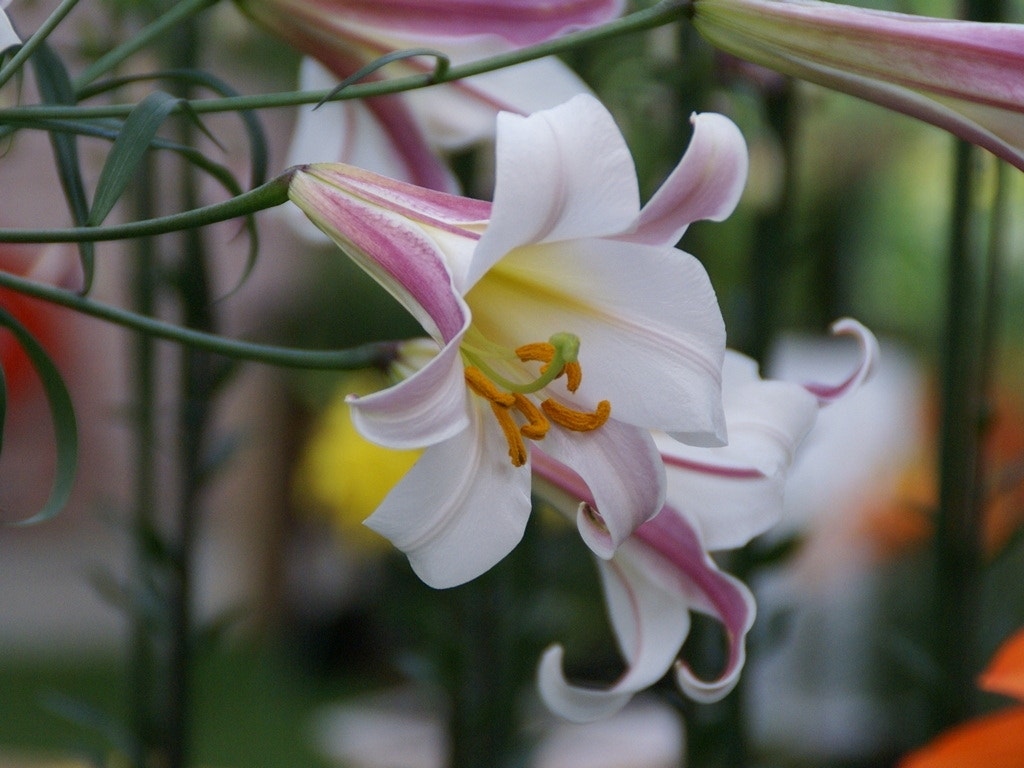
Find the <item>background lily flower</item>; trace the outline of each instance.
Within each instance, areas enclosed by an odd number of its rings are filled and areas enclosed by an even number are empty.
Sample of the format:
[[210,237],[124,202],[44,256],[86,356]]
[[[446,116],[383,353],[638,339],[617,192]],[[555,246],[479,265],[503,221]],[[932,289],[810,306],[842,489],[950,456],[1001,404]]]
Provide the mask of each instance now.
[[[404,0],[238,0],[241,9],[272,32],[323,64],[303,63],[300,80],[304,89],[330,88],[371,61],[396,50],[427,47],[445,52],[454,64],[466,63],[539,42],[579,28],[600,24],[622,13],[623,0],[502,0],[498,2],[471,0],[408,2]],[[562,62],[551,57],[418,92],[374,98],[361,102],[339,102],[301,111],[288,163],[339,160],[424,186],[447,191],[457,191],[454,178],[434,150],[460,148],[493,136],[495,114],[502,110],[525,114],[558,104],[587,89],[583,82]],[[375,78],[433,71],[433,59],[419,58],[394,62]]]
[[1019,76],[1024,69],[1024,25],[947,20],[860,8],[813,0],[695,0],[693,22],[702,35],[715,46],[742,59],[870,101],[930,123],[984,148],[1024,170],[1024,87]]
[[1024,764],[1024,630],[1017,632],[1000,647],[989,666],[979,678],[979,686],[985,690],[1013,697],[1023,703],[969,721],[946,732],[924,747],[910,754],[899,763],[899,768],[978,768],[992,766],[1003,768],[1021,768]]
[[[700,448],[659,441],[669,476],[667,503],[658,516],[640,526],[608,562],[598,562],[609,613],[628,670],[611,686],[603,689],[569,684],[562,670],[563,649],[558,644],[546,650],[537,673],[542,697],[553,711],[573,721],[591,721],[611,714],[674,667],[678,686],[692,698],[705,702],[718,700],[734,688],[745,659],[744,642],[755,616],[754,598],[744,584],[719,570],[707,551],[739,547],[777,522],[782,513],[785,479],[797,446],[813,425],[818,408],[852,392],[872,374],[879,353],[875,337],[858,322],[844,319],[833,326],[834,333],[855,335],[861,347],[861,363],[841,384],[832,386],[760,380],[755,362],[730,350],[723,371],[723,394],[730,437],[729,446]],[[726,666],[715,680],[702,680],[677,656],[689,630],[691,609],[721,620],[729,645]],[[535,475],[553,492],[555,504],[564,511],[577,501],[585,509],[596,503],[579,477],[539,450],[532,465]],[[606,514],[600,507],[591,514]]]
[[21,40],[15,31],[11,22],[4,9],[9,5],[9,0],[0,0],[0,52],[6,51],[7,49],[20,44]]
[[407,553],[415,572],[430,586],[450,586],[472,579],[504,557],[521,538],[530,509],[530,441],[580,475],[592,493],[603,516],[580,511],[576,522],[587,545],[605,559],[637,527],[660,510],[664,500],[664,470],[649,430],[658,429],[695,444],[722,444],[726,435],[720,395],[725,326],[707,275],[697,260],[673,247],[690,221],[727,217],[739,199],[747,169],[746,147],[736,126],[721,115],[696,115],[690,149],[660,190],[641,211],[630,153],[611,116],[595,98],[583,94],[561,106],[526,118],[506,113],[499,115],[494,205],[411,186],[343,165],[312,165],[296,170],[289,190],[292,201],[417,318],[432,340],[404,346],[401,362],[412,374],[383,392],[352,400],[354,424],[370,440],[392,448],[428,447],[423,456],[366,523]]

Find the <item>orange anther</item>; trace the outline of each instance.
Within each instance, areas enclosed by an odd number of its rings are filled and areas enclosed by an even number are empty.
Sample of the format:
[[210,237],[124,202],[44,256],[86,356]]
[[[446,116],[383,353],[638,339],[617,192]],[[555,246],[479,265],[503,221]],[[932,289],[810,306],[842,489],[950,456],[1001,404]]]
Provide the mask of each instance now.
[[526,447],[517,425],[508,409],[492,401],[491,408],[502,430],[508,444],[511,463],[516,467],[524,466],[528,457]]
[[473,392],[495,404],[507,408],[512,407],[515,403],[515,398],[510,393],[502,392],[495,385],[480,369],[474,366],[467,366],[464,370],[464,374],[467,384]]
[[515,393],[515,407],[529,422],[520,428],[520,432],[523,436],[533,440],[543,439],[549,430],[550,424],[538,408],[524,395]]
[[553,422],[565,428],[573,431],[584,432],[596,430],[604,424],[610,416],[611,408],[609,401],[603,400],[599,402],[594,413],[589,413],[578,411],[549,398],[542,403],[541,407],[545,415]]
[[515,351],[518,358],[523,362],[532,361],[537,361],[545,363],[550,363],[553,359],[555,355],[555,349],[553,345],[547,342],[533,342],[518,347]]
[[582,379],[582,370],[580,365],[577,361],[567,362],[563,370],[567,378],[566,387],[571,392],[575,392],[578,388]]

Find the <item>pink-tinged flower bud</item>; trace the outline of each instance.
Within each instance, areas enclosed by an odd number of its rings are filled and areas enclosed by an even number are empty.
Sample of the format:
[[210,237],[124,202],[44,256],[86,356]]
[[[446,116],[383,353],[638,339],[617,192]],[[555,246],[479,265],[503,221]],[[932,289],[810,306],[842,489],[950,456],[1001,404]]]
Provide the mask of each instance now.
[[1024,170],[1024,25],[972,22],[931,18],[808,0],[695,0],[693,23],[707,40],[725,52],[783,73],[859,97],[941,127],[966,140],[983,147]]

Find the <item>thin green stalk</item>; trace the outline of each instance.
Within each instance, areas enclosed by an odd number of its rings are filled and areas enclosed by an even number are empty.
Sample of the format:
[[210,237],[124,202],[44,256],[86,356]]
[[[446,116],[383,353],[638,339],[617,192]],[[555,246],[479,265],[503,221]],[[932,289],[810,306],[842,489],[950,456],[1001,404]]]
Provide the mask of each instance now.
[[937,693],[935,727],[944,728],[962,720],[970,713],[975,687],[976,642],[980,591],[979,452],[982,423],[980,318],[983,310],[982,265],[973,246],[972,200],[976,177],[974,152],[970,146],[958,141],[947,287],[947,313],[943,352],[939,458],[939,505],[936,523],[936,657],[944,679]]
[[25,63],[46,40],[53,31],[77,4],[79,0],[63,0],[58,6],[29,39],[24,42],[7,63],[0,70],[0,88],[4,85],[23,67]]
[[[690,0],[665,0],[652,7],[630,14],[607,24],[573,33],[535,45],[450,68],[439,76],[434,72],[352,85],[333,95],[331,90],[303,91],[191,100],[187,103],[196,114],[245,111],[312,104],[328,101],[359,99],[417,89],[457,80],[568,51],[577,47],[594,44],[618,36],[651,29],[681,20],[688,15],[691,5]],[[80,120],[117,117],[124,118],[134,109],[134,104],[64,107],[48,106],[17,106],[0,109],[0,125],[42,119],[71,119]]]
[[184,21],[216,4],[220,0],[181,0],[154,21],[134,34],[130,39],[122,43],[102,56],[84,70],[73,82],[76,91],[81,90],[102,75],[110,71],[138,51],[158,41],[172,29]]
[[[131,600],[128,676],[129,725],[133,738],[129,762],[132,768],[148,768],[155,742],[158,717],[154,701],[157,656],[152,637],[154,618],[150,590],[159,588],[156,521],[157,494],[156,463],[157,441],[155,407],[157,381],[154,338],[140,333],[134,340],[132,361],[133,415],[134,454],[132,476],[134,480],[132,525],[132,564],[134,592]],[[136,242],[131,283],[133,302],[140,313],[151,313],[155,306],[155,254],[153,240],[145,237]],[[150,162],[144,162],[141,166],[131,206],[137,215],[148,216],[153,208]]]
[[384,365],[394,358],[394,344],[386,341],[343,350],[309,350],[241,341],[165,322],[144,314],[108,305],[50,285],[35,282],[0,270],[0,286],[72,309],[78,312],[126,327],[146,335],[198,348],[227,357],[283,367],[323,370],[345,370]]
[[[193,584],[195,553],[205,476],[203,455],[218,378],[212,355],[204,349],[184,345],[181,349],[181,367],[178,408],[177,468],[179,482],[178,502],[169,550],[173,575],[168,596],[170,618],[167,687],[167,768],[185,768],[189,765],[194,633]],[[216,326],[205,248],[201,231],[192,227],[178,236],[184,243],[174,283],[185,325],[213,334]],[[191,69],[199,58],[200,37],[195,17],[191,16],[175,28],[166,48],[166,57],[174,69]],[[185,163],[180,174],[180,207],[191,211],[198,206],[198,182],[193,165]],[[178,126],[178,142],[185,146],[193,146],[195,135],[191,121],[182,121]],[[186,99],[190,94],[189,85],[181,85],[178,95]]]
[[283,204],[288,200],[288,187],[292,172],[285,173],[254,189],[226,201],[167,216],[134,221],[125,224],[95,227],[72,227],[61,229],[24,230],[0,229],[0,243],[57,243],[110,241],[158,235],[200,227],[245,216]]

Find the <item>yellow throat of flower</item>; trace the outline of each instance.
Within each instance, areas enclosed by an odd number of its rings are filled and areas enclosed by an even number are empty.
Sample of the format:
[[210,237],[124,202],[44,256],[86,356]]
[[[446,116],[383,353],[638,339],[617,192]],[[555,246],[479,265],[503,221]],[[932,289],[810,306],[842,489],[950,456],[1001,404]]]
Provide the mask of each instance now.
[[479,336],[463,344],[461,351],[467,363],[464,373],[467,385],[474,394],[487,400],[508,444],[511,463],[518,468],[526,463],[527,451],[524,439],[539,440],[544,438],[553,423],[571,431],[584,432],[599,429],[610,417],[611,407],[608,400],[600,400],[594,412],[579,411],[550,398],[543,400],[538,408],[527,395],[535,393],[564,375],[567,390],[575,393],[582,380],[582,370],[578,361],[579,339],[573,334],[557,333],[546,342],[534,342],[515,348],[514,355],[521,363],[538,362],[543,363],[538,377],[526,383],[513,382],[497,373],[485,360],[496,346]]

